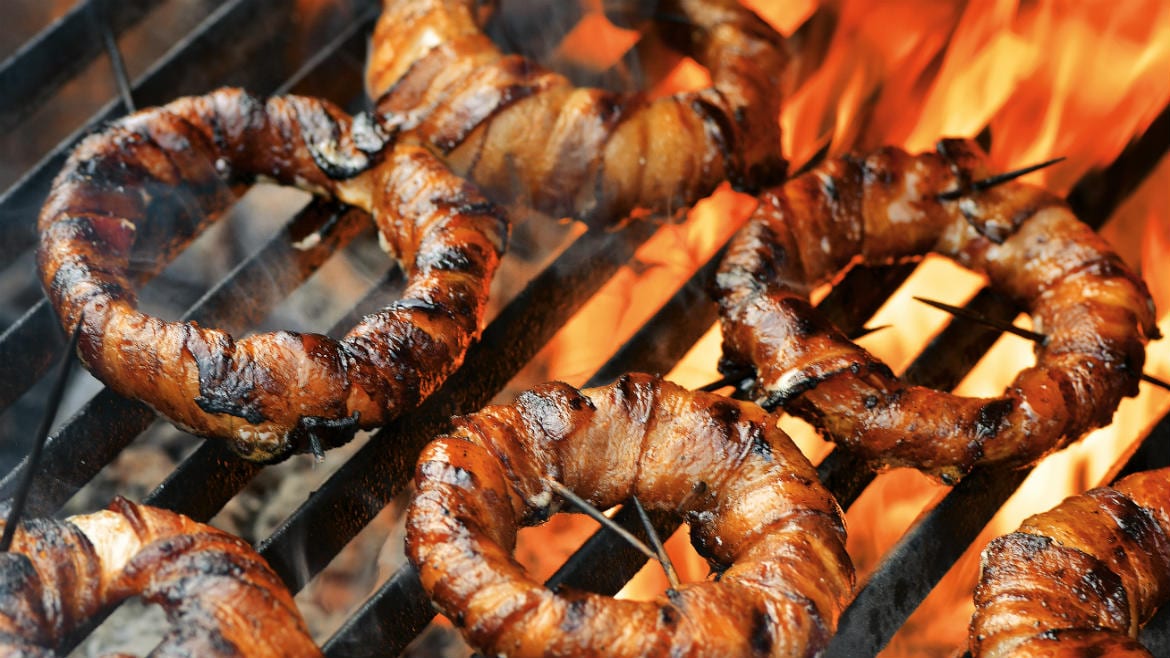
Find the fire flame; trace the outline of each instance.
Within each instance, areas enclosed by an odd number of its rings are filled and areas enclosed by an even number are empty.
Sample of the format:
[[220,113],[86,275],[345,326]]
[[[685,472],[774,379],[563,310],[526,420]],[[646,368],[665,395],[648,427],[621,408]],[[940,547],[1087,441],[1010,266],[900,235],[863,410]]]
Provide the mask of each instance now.
[[[1089,170],[1109,164],[1170,100],[1170,3],[1153,0],[1129,2],[1035,0],[941,3],[924,0],[852,0],[773,3],[751,2],[779,30],[791,35],[802,25],[830,25],[826,43],[816,44],[817,31],[796,35],[807,52],[824,52],[816,67],[804,66],[796,52],[791,94],[780,116],[785,154],[798,166],[824,147],[830,156],[894,143],[913,151],[928,149],[941,136],[990,136],[993,166],[1003,170],[1066,155],[1068,162],[1028,178],[1063,194]],[[741,223],[752,205],[750,199],[719,194],[696,208],[685,222],[667,227],[548,345],[527,377],[532,381],[554,378],[581,384]],[[1051,507],[1064,497],[1108,480],[1112,466],[1147,425],[1170,407],[1170,396],[1143,385],[1140,397],[1125,401],[1113,424],[1042,463],[882,655],[951,654],[963,648],[979,552],[991,537],[1014,529],[1023,517]],[[914,294],[960,305],[984,280],[940,259],[930,259],[871,322],[895,327],[866,337],[865,346],[899,371],[946,320],[946,316],[909,299]],[[883,473],[849,510],[850,551],[864,579],[919,514],[947,491],[913,471]],[[1170,159],[1106,226],[1105,235],[1120,239],[1123,257],[1144,270],[1160,309],[1169,308],[1170,203],[1163,192],[1170,183]],[[998,395],[1018,370],[1033,360],[1031,343],[1007,335],[957,389],[964,395]],[[720,339],[716,326],[667,377],[692,388],[716,379]],[[672,557],[686,578],[705,578],[707,566],[688,548],[683,530],[671,540]],[[659,569],[651,564],[622,594],[634,598],[649,598],[666,587]],[[815,463],[830,449],[798,420],[781,421]],[[703,79],[690,63],[660,83],[655,92],[696,85]],[[1170,346],[1155,343],[1149,350],[1147,373],[1170,376]],[[1162,317],[1162,330],[1170,334],[1170,314]]]

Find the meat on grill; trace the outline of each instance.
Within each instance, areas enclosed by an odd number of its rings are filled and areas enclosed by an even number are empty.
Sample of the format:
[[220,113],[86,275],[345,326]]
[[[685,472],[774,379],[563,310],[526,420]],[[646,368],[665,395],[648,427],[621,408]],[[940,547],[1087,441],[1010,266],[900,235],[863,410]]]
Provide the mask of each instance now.
[[[508,224],[500,211],[422,147],[403,142],[367,116],[352,118],[325,101],[293,96],[260,100],[238,90],[225,89],[203,96],[185,98],[120,119],[81,142],[56,180],[40,217],[41,245],[37,256],[43,283],[68,332],[81,322],[79,355],[93,373],[118,393],[145,401],[180,426],[202,436],[226,438],[237,453],[259,462],[347,441],[357,428],[377,427],[425,398],[461,363],[468,345],[481,331],[489,285],[507,240]],[[258,334],[237,341],[225,332],[186,322],[169,322],[138,311],[131,265],[135,241],[169,230],[173,221],[203,222],[233,201],[233,187],[264,177],[336,198],[372,212],[385,245],[402,263],[409,279],[402,299],[365,318],[342,339],[286,331]]]
[[498,203],[520,202],[556,217],[569,215],[596,225],[615,224],[638,208],[666,212],[683,208],[709,193],[724,179],[749,190],[778,180],[783,173],[778,124],[780,79],[786,59],[783,40],[769,25],[734,0],[672,0],[657,7],[665,37],[709,69],[713,86],[648,102],[640,95],[621,95],[594,88],[577,88],[563,76],[546,70],[517,55],[503,55],[476,23],[476,4],[468,0],[385,0],[373,39],[366,86],[379,111],[396,126],[413,131],[459,173],[471,179]]
[[[544,384],[520,395],[515,402],[456,419],[454,432],[433,441],[422,453],[416,471],[417,492],[407,515],[407,551],[429,596],[484,653],[513,656],[644,655],[728,656],[741,655],[811,655],[825,645],[850,594],[854,571],[844,547],[845,535],[840,507],[818,481],[814,469],[768,413],[753,404],[688,390],[651,376],[633,374],[607,386],[580,391],[562,383]],[[558,481],[601,510],[637,497],[646,508],[684,517],[691,525],[692,541],[719,574],[717,580],[687,584],[652,602],[625,601],[580,591],[550,591],[526,575],[511,557],[518,525],[540,524],[562,505],[548,481]]]
[[71,517],[64,521],[41,519],[25,521],[16,532],[10,552],[0,554],[0,652],[6,656],[55,656],[68,635],[83,627],[94,617],[108,612],[127,598],[137,595],[164,608],[171,625],[153,656],[310,658],[321,655],[285,586],[259,555],[243,540],[173,512],[140,505],[118,497],[106,511]]
[[[734,237],[717,276],[724,342],[724,372],[756,368],[755,398],[765,406],[777,404],[811,422],[830,439],[879,465],[914,466],[951,483],[978,464],[1025,465],[1109,422],[1121,398],[1136,394],[1147,340],[1158,336],[1152,301],[1145,286],[1101,237],[1077,219],[1061,199],[1035,186],[1013,181],[948,200],[938,195],[959,190],[990,174],[978,147],[967,141],[943,140],[937,152],[914,155],[889,147],[866,156],[835,159],[765,194],[748,225]],[[877,264],[938,253],[988,277],[991,286],[1031,312],[1035,330],[1048,337],[1037,349],[1037,364],[1023,370],[1000,398],[966,398],[899,382],[886,365],[856,345],[818,315],[807,300],[810,290],[855,263]]]
[[981,577],[974,594],[976,610],[970,629],[970,646],[974,656],[1153,656],[1136,641],[1138,630],[1170,596],[1170,468],[1127,476],[1111,487],[1103,487],[1069,498],[1052,510],[1026,519],[1017,531],[993,540],[984,552]]

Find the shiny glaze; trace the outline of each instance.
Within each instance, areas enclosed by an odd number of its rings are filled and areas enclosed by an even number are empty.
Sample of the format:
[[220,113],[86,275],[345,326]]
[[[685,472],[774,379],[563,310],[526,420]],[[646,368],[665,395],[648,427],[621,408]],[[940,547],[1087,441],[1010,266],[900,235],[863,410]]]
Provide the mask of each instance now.
[[516,55],[504,55],[480,29],[472,0],[386,0],[373,38],[366,85],[380,112],[401,129],[413,131],[459,173],[476,182],[493,199],[503,204],[521,203],[555,216],[571,216],[598,225],[615,224],[637,209],[669,213],[692,204],[725,179],[744,190],[777,182],[784,171],[778,128],[780,77],[786,61],[783,40],[770,26],[734,0],[672,0],[657,7],[664,36],[709,69],[713,86],[648,102],[644,97],[576,87],[566,79]]
[[1170,596],[1170,468],[1127,476],[1111,487],[1102,487],[1068,499],[1052,510],[1026,519],[1016,532],[993,540],[984,552],[981,577],[974,595],[976,609],[970,628],[970,649],[975,656],[1152,656],[1136,641],[1138,630]]
[[243,540],[173,512],[139,505],[118,497],[104,512],[72,517],[64,521],[41,519],[24,522],[15,534],[11,552],[0,554],[0,652],[4,656],[55,656],[69,634],[84,627],[92,617],[108,612],[133,595],[164,608],[172,627],[151,655],[173,657],[316,657],[321,655],[285,586],[256,552]]
[[[798,656],[815,654],[826,643],[851,592],[854,571],[844,548],[845,534],[840,508],[817,479],[813,468],[767,412],[754,405],[680,387],[647,375],[627,375],[608,386],[580,391],[562,383],[543,384],[519,396],[515,402],[456,419],[455,431],[432,442],[421,454],[416,473],[417,492],[407,515],[407,551],[432,599],[485,654],[511,656]],[[718,579],[686,584],[653,602],[633,602],[573,590],[548,591],[510,558],[518,526],[542,523],[563,505],[547,483],[554,478],[601,510],[637,497],[646,508],[675,514],[690,522],[693,544],[711,562]]]
[[[734,237],[717,277],[724,341],[724,371],[756,367],[756,401],[779,405],[816,425],[828,438],[879,465],[913,466],[951,483],[979,463],[1027,464],[1109,422],[1121,398],[1136,394],[1147,339],[1158,336],[1152,302],[1144,284],[1094,231],[1079,221],[1060,198],[1036,187],[1013,181],[948,202],[935,197],[990,175],[975,144],[945,139],[937,152],[913,156],[895,148],[831,161],[765,194],[748,225]],[[988,277],[991,286],[1016,301],[1032,315],[1034,328],[1048,337],[1037,349],[1037,364],[1020,372],[1001,398],[966,398],[899,382],[882,362],[854,344],[817,314],[808,301],[809,290],[857,263],[884,263],[922,256],[928,252],[940,253]]]
[[[180,426],[198,435],[228,439],[233,450],[250,460],[274,460],[309,447],[338,445],[359,429],[378,426],[427,397],[460,364],[468,345],[481,331],[489,285],[506,244],[508,226],[503,214],[426,150],[399,139],[367,116],[353,119],[325,101],[293,96],[260,100],[238,90],[224,89],[205,96],[185,98],[123,118],[81,142],[56,180],[40,217],[41,244],[37,255],[42,281],[67,331],[82,322],[79,355],[92,373],[120,394],[146,402]],[[403,299],[365,318],[342,339],[287,331],[259,334],[236,340],[226,333],[187,322],[169,322],[139,312],[130,271],[136,242],[168,229],[170,221],[208,222],[233,200],[232,188],[260,176],[336,198],[372,212],[388,250],[401,261],[409,277]]]

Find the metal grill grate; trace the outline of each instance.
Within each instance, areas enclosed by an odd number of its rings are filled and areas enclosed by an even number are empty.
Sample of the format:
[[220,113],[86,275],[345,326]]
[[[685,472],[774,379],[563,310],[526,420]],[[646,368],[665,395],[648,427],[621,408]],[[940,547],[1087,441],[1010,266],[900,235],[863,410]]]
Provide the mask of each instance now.
[[[261,552],[294,592],[315,575],[409,482],[416,454],[453,414],[470,413],[485,405],[657,229],[651,222],[641,222],[617,233],[588,232],[575,239],[550,265],[512,294],[457,373],[423,406],[379,431],[259,546]],[[236,83],[262,95],[287,91],[324,96],[345,105],[361,104],[361,62],[377,8],[375,0],[351,0],[334,4],[353,19],[335,29],[323,48],[292,64],[262,55],[277,46],[294,20],[293,3],[275,0],[220,0],[206,18],[130,87],[139,106],[162,104],[178,96]],[[875,654],[894,634],[1028,473],[977,472],[968,477],[914,524],[861,589],[845,615],[828,655],[849,656]],[[239,332],[254,325],[334,253],[369,228],[365,214],[315,200],[185,312],[185,318]],[[33,106],[52,98],[85,61],[102,55],[94,20],[115,35],[161,4],[158,0],[141,0],[95,9],[85,2],[36,36],[0,66],[0,130],[16,130]],[[51,436],[31,498],[31,514],[53,514],[156,419],[152,410],[103,389]],[[705,294],[721,251],[708,262],[591,378],[589,385],[603,384],[628,371],[667,372],[716,320],[716,307]],[[434,615],[410,566],[400,569],[326,644],[329,656],[385,655],[399,653]],[[204,521],[220,511],[262,468],[235,459],[217,443],[204,443],[144,500]],[[0,409],[9,409],[41,379],[65,345],[43,295],[0,335]],[[33,248],[35,216],[50,182],[81,134],[126,111],[123,100],[112,100],[0,195],[0,259],[12,261]],[[1170,108],[1109,169],[1087,176],[1068,197],[1081,217],[1100,225],[1148,174],[1170,145]],[[1000,335],[995,331],[954,318],[904,374],[912,382],[952,388]],[[645,559],[602,529],[553,577],[553,582],[613,593],[640,568]],[[857,330],[914,270],[910,265],[855,269],[820,306],[845,331]],[[833,453],[820,467],[821,476],[846,509],[873,479],[845,458]],[[1170,465],[1170,419],[1159,422],[1125,466],[1126,472]],[[984,315],[1011,319],[1017,310],[987,289],[967,304]],[[362,309],[397,293],[401,274],[392,270],[356,307]],[[1156,653],[1170,653],[1170,615],[1159,616],[1146,635]],[[10,497],[25,468],[21,463],[0,480],[0,499]],[[323,240],[310,250],[293,247],[298,238],[319,229]],[[642,531],[630,512],[618,516],[635,534]],[[202,229],[192,225],[177,242]],[[592,568],[604,557],[605,569]]]

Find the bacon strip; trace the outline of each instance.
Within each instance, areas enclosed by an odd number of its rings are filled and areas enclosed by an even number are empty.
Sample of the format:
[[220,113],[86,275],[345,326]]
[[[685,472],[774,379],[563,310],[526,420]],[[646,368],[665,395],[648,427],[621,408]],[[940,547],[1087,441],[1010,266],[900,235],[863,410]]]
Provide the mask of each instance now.
[[386,0],[376,29],[367,71],[367,88],[378,109],[400,128],[413,131],[458,173],[476,182],[490,198],[504,204],[521,203],[556,217],[571,216],[598,225],[614,224],[637,209],[667,212],[683,208],[711,192],[724,179],[747,191],[779,180],[783,173],[778,124],[780,79],[786,60],[783,39],[766,23],[734,0],[672,0],[657,7],[664,36],[709,69],[713,86],[649,102],[640,95],[621,95],[594,88],[577,88],[563,76],[545,70],[518,55],[504,55],[480,29],[472,0]]
[[[1153,304],[1145,285],[1095,232],[1078,220],[1060,198],[1033,186],[1013,181],[951,201],[936,198],[989,175],[975,144],[951,139],[940,143],[938,152],[913,156],[893,147],[865,156],[834,160],[765,194],[748,225],[733,239],[716,279],[720,299],[726,373],[753,366],[757,371],[755,399],[766,406],[777,404],[815,424],[828,438],[880,465],[913,466],[951,483],[978,464],[1025,465],[1109,422],[1121,398],[1136,394],[1147,339],[1158,337]],[[1032,315],[1034,329],[1048,337],[1037,349],[1037,365],[1023,370],[1000,398],[965,398],[899,382],[886,366],[820,318],[808,301],[809,290],[856,263],[874,264],[919,257],[929,252],[940,253],[988,277],[991,286],[1018,302]]]
[[[407,515],[407,551],[432,599],[485,654],[513,656],[648,655],[724,656],[743,655],[812,655],[826,644],[852,589],[853,569],[844,547],[845,534],[840,507],[820,484],[811,465],[766,412],[756,406],[705,393],[694,393],[650,376],[635,373],[608,386],[580,391],[559,382],[537,386],[507,406],[493,406],[457,420],[455,431],[432,442],[421,455],[416,472],[417,492]],[[540,524],[562,506],[548,481],[556,480],[602,510],[637,496],[646,508],[680,515],[691,525],[692,541],[719,575],[714,581],[689,583],[652,602],[625,601],[579,591],[549,591],[527,576],[511,558],[518,525]]]
[[[379,426],[427,397],[460,364],[466,349],[482,328],[489,285],[505,246],[509,226],[500,211],[421,147],[402,142],[367,116],[353,119],[325,101],[292,96],[261,101],[238,90],[226,89],[204,96],[186,98],[121,119],[80,143],[57,180],[40,216],[41,243],[37,258],[43,282],[67,331],[82,322],[78,354],[90,370],[117,393],[146,402],[180,426],[199,435],[229,439],[234,451],[259,462],[347,441],[357,429]],[[236,340],[223,331],[155,318],[138,311],[130,271],[135,243],[167,228],[173,212],[185,221],[208,221],[233,200],[232,188],[262,176],[345,201],[373,213],[387,248],[400,260],[409,277],[403,299],[365,318],[340,341],[321,335],[279,331]]]

